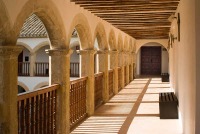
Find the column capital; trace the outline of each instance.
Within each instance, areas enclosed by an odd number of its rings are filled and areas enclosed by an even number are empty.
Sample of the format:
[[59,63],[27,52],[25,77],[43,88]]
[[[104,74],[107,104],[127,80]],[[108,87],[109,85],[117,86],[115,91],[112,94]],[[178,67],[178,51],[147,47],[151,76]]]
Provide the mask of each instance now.
[[118,51],[116,50],[111,50],[110,49],[109,54],[118,54]]
[[92,49],[90,50],[81,50],[77,51],[81,54],[80,55],[90,54],[93,55],[98,51]]
[[73,50],[71,49],[66,50],[68,49],[47,49],[49,50],[45,50],[48,55],[49,53],[49,56],[65,56],[63,55],[70,56],[73,52]]
[[99,50],[98,49],[97,54],[108,54],[109,52],[110,51],[106,49],[104,50]]
[[22,51],[24,47],[20,46],[0,46],[0,56],[6,56],[17,57]]

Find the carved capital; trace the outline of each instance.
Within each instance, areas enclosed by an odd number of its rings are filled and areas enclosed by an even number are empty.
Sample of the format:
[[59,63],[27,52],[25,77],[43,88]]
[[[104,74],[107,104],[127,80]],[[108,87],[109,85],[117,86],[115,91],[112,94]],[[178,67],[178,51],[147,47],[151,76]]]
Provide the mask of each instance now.
[[22,52],[23,48],[22,46],[0,46],[0,56],[11,57],[15,58],[19,56],[18,55]]
[[88,54],[93,55],[98,51],[94,50],[81,50],[77,52],[81,53],[79,54],[82,55],[87,55]]
[[73,52],[73,50],[69,49],[70,50],[64,49],[48,49],[50,50],[45,50],[48,55],[49,53],[49,56],[70,56]]

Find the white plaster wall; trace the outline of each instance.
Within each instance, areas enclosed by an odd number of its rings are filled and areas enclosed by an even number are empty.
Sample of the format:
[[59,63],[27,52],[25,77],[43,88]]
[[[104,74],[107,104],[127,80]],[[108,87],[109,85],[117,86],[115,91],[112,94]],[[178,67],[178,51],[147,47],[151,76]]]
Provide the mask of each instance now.
[[18,45],[29,46],[31,50],[35,49],[38,45],[45,45],[43,44],[48,45],[50,44],[50,42],[48,38],[18,38],[17,43]]
[[25,57],[29,57],[29,60],[26,62],[30,62],[30,51],[29,50],[25,48],[23,51],[23,62],[25,62]]
[[80,60],[79,62],[79,57],[80,55],[76,52],[76,48],[74,47],[70,49],[73,49],[73,53],[72,53],[70,58],[70,62],[78,62],[79,64]]
[[[183,133],[186,134],[199,134],[200,130],[199,126],[195,127],[196,121],[200,120],[200,118],[197,118],[196,113],[200,113],[195,111],[196,109],[195,104],[200,104],[197,102],[195,102],[196,98],[196,59],[196,38],[195,31],[196,29],[195,24],[195,0],[181,0],[180,3],[179,7],[178,12],[180,12],[180,22],[181,38],[180,42],[176,41],[170,51],[170,60],[173,59],[170,62],[170,75],[173,75],[172,87],[174,91],[175,90],[179,100],[179,109],[181,113],[180,119],[181,118],[182,119],[183,129]],[[177,35],[177,27],[176,20],[173,20],[176,22],[172,23],[171,31],[176,37]],[[198,13],[199,15],[199,8],[198,10],[197,14]]]
[[18,77],[18,81],[24,83],[29,89],[29,91],[34,90],[37,85],[41,83],[45,83],[43,82],[49,83],[49,77]]
[[47,53],[45,51],[46,49],[50,49],[50,46],[45,46],[41,48],[36,52],[36,62],[49,62],[49,57]]
[[[168,73],[169,71],[169,55],[168,51],[163,47],[162,48],[162,67],[161,72],[164,73]],[[166,51],[163,50],[165,49]]]

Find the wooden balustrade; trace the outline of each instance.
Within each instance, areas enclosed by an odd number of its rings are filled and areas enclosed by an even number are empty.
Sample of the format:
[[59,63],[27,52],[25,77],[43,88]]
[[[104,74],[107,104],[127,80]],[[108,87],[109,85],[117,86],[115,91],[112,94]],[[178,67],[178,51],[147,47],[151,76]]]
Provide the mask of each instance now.
[[18,76],[29,76],[30,74],[30,63],[28,62],[18,62]]
[[79,78],[81,79],[74,80],[70,82],[71,86],[70,87],[70,127],[72,128],[78,123],[84,119],[87,115],[86,108],[86,86],[87,78],[85,77],[83,78]]
[[35,65],[35,76],[49,76],[49,63],[47,62],[36,62]]
[[79,63],[72,63],[74,62],[70,63],[70,77],[79,77],[80,76],[79,73]]
[[95,109],[98,108],[101,104],[102,106],[103,100],[103,93],[102,95],[103,91],[103,73],[101,72],[102,73],[95,74]]
[[121,80],[122,75],[121,68],[118,68],[118,90],[120,91],[122,88],[121,82],[122,78]]
[[57,103],[56,98],[56,92],[59,88],[59,85],[55,84],[55,85],[50,86],[38,89],[38,90],[28,92],[20,94],[18,94],[18,134],[29,134],[27,133],[36,134],[55,134],[56,132],[56,107]]
[[114,94],[114,89],[113,78],[113,74],[114,76],[113,70],[109,70],[109,97],[111,98]]

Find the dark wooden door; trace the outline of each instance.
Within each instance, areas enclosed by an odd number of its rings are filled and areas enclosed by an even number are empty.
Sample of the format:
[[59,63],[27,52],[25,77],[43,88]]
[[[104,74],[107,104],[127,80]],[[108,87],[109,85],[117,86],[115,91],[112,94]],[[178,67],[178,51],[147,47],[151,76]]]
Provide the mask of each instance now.
[[141,50],[141,74],[144,75],[160,75],[161,73],[161,47],[157,47],[157,46],[155,47],[142,47]]

